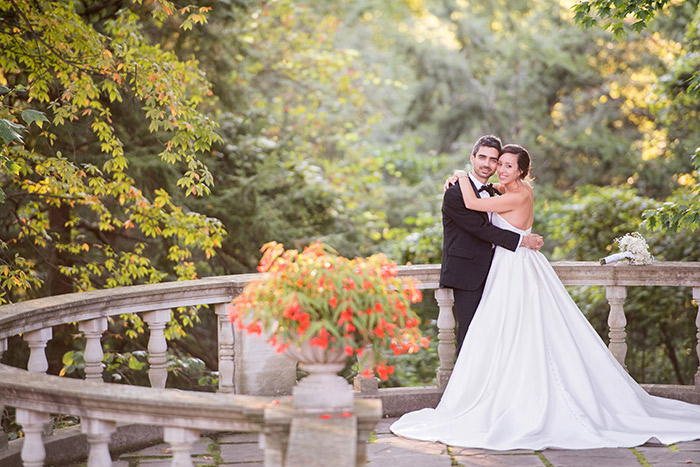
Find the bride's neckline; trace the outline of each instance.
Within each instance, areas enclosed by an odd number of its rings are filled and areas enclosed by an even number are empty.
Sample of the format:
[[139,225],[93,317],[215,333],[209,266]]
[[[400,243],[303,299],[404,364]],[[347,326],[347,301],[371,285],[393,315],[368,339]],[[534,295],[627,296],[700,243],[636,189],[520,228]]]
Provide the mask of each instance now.
[[532,225],[531,225],[526,229],[522,229],[513,225],[511,223],[498,213],[492,213],[497,216],[504,222],[514,229],[524,233],[530,231],[532,227]]

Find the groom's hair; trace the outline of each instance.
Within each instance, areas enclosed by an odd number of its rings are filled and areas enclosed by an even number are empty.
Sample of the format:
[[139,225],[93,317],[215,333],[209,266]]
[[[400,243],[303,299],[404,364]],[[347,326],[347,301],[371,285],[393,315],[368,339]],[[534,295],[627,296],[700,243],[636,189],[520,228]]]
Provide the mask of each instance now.
[[485,135],[478,139],[473,147],[471,155],[476,155],[481,147],[483,146],[495,148],[500,154],[502,146],[501,140],[497,137],[493,135]]

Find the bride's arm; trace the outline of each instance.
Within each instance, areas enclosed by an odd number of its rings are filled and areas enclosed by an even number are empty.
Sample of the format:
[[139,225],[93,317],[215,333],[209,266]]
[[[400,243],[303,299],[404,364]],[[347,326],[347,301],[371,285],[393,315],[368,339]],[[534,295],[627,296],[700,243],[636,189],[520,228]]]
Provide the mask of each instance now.
[[470,209],[483,212],[507,212],[512,210],[519,205],[519,200],[514,196],[510,194],[506,194],[501,196],[486,198],[478,198],[474,192],[468,178],[467,172],[459,172],[458,178],[465,206]]

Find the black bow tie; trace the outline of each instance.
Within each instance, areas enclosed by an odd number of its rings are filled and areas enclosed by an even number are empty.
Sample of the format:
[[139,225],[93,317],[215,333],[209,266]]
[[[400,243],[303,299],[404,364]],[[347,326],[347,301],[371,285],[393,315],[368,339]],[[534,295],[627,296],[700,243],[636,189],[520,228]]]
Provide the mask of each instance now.
[[490,196],[494,196],[495,195],[495,191],[493,187],[493,184],[489,183],[489,184],[482,185],[481,188],[479,188],[478,192],[484,191],[488,192]]

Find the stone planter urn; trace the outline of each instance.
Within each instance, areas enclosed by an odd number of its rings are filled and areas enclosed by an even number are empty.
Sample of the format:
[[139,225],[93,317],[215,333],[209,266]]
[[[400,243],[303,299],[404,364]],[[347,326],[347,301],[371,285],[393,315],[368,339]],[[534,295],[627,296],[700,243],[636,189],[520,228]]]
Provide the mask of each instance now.
[[348,356],[342,349],[334,348],[326,349],[312,345],[308,342],[303,342],[296,346],[290,346],[285,350],[288,356],[300,362],[301,367],[308,375],[299,382],[293,389],[293,406],[296,411],[309,414],[349,412],[353,412],[353,388],[345,379],[337,374],[344,368]]

